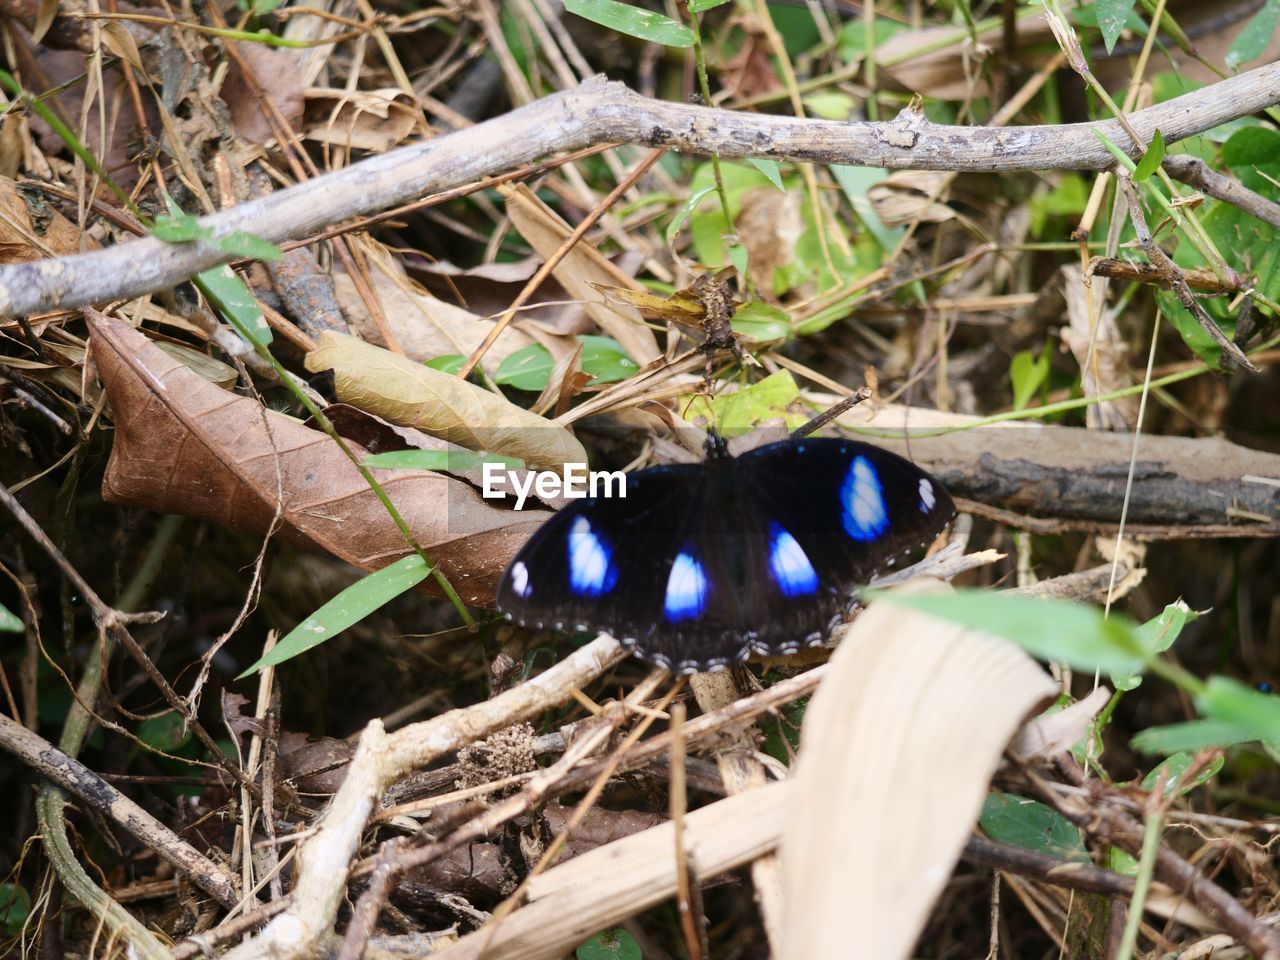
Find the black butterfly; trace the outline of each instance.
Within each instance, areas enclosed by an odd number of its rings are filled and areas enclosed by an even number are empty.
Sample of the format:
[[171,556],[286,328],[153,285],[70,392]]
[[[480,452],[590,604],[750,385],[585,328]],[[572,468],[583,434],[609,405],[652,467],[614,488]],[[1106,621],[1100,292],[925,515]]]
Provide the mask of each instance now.
[[861,442],[832,439],[793,439],[764,446],[734,458],[723,439],[712,433],[707,442],[707,458],[702,464],[661,466],[628,474],[625,497],[576,499],[545,523],[522,548],[503,575],[497,594],[498,608],[521,625],[610,632],[645,660],[681,674],[718,668],[744,659],[751,650],[768,655],[787,654],[821,642],[842,613],[850,590],[931,541],[956,514],[953,501],[937,480],[901,456]]

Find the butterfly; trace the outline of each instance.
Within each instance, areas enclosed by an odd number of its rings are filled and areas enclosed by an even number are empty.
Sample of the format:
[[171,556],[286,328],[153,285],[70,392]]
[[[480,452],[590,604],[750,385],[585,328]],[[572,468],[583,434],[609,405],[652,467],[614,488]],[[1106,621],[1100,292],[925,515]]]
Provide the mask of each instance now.
[[497,608],[520,625],[609,632],[644,660],[680,674],[716,669],[745,659],[750,652],[782,656],[822,642],[842,616],[852,589],[931,542],[956,513],[952,498],[934,477],[899,455],[859,441],[805,437],[770,444],[734,457],[721,436],[711,433],[703,463],[660,466],[626,474],[625,496],[574,499],[539,528],[513,559],[499,583]]

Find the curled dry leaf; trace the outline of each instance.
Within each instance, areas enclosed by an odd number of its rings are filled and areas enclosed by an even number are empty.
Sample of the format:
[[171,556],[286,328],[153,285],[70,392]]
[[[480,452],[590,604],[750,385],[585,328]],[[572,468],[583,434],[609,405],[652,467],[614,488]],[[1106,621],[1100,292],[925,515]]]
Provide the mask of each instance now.
[[530,465],[559,470],[568,462],[586,463],[586,451],[571,433],[497,395],[465,381],[351,337],[325,331],[319,339],[319,348],[306,357],[308,371],[333,370],[339,399],[391,421],[416,428],[468,448],[518,457]]
[[[293,543],[327,552],[367,571],[379,568],[409,553],[404,539],[355,466],[327,435],[211,384],[162,351],[127,324],[86,309],[92,328],[91,351],[111,405],[116,433],[103,484],[103,496],[108,502],[194,517],[242,531],[262,533],[271,530]],[[379,470],[378,479],[420,543],[468,603],[488,603],[507,561],[548,515],[544,511],[513,512],[492,508],[468,483],[428,471]]]
[[850,937],[857,937],[857,955],[887,960],[908,957],[971,832],[1004,747],[1025,715],[1056,694],[1058,687],[1030,657],[1011,643],[885,603],[874,603],[846,632],[806,713],[790,811],[782,846],[789,909],[783,959],[848,956]]
[[1112,693],[1106,686],[1099,686],[1083,699],[1060,710],[1043,714],[1026,723],[1009,744],[1009,752],[1025,762],[1048,759],[1071,750],[1088,735],[1095,718],[1107,704]]
[[[491,332],[495,322],[433,295],[405,273],[397,258],[383,245],[367,237],[353,239],[367,267],[367,275],[389,328],[407,357],[421,362],[450,354],[470,356]],[[338,270],[333,277],[335,297],[357,333],[368,342],[381,343],[382,334],[348,274]],[[509,325],[483,357],[482,366],[491,376],[508,355],[535,342],[515,325]]]
[[[26,199],[13,180],[7,177],[0,177],[0,264],[8,264],[61,256],[97,248],[98,244],[80,230],[53,207],[46,204],[38,191],[27,192]],[[32,218],[39,218],[40,224],[38,230]]]
[[333,144],[342,148],[383,152],[401,143],[413,131],[419,116],[406,94],[397,88],[364,91],[327,88],[313,88],[305,91],[304,134],[308,140]]
[[946,195],[948,185],[955,175],[944,171],[898,171],[868,189],[868,197],[878,217],[887,225],[896,225],[919,221],[936,223],[948,221],[956,216],[955,210],[938,200]]
[[[238,59],[233,59],[227,79],[222,88],[222,97],[228,108],[237,134],[247,141],[260,144],[275,139],[276,133],[268,118],[263,99],[268,99],[291,129],[296,130],[301,126],[303,114],[303,91],[298,70],[299,56],[297,51],[274,49],[255,42],[228,41],[237,51]],[[246,70],[253,75],[246,77]]]
[[[590,246],[584,239],[569,252],[553,271],[553,276],[574,299],[583,301],[588,312],[599,326],[617,341],[631,358],[643,366],[662,355],[653,332],[644,325],[639,311],[626,305],[602,303],[592,284],[629,288],[643,291],[643,287]],[[555,253],[573,231],[526,187],[505,185],[497,188],[506,201],[506,208],[513,224],[544,260]]]

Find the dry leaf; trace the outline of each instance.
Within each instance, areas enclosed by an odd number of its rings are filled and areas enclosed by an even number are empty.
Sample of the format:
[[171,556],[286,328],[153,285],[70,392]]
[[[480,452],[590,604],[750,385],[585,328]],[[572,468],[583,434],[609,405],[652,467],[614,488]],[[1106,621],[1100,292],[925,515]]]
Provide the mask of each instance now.
[[[367,238],[358,245],[368,267],[367,272],[390,329],[407,357],[423,362],[447,354],[470,356],[493,330],[494,322],[434,296],[404,273],[398,262],[384,246]],[[352,326],[367,342],[381,342],[378,328],[346,272],[336,271],[333,277],[335,297]],[[513,324],[505,329],[483,358],[482,366],[491,376],[508,355],[533,343],[534,339]]]
[[751,280],[756,287],[767,292],[774,291],[774,271],[795,259],[795,248],[804,230],[802,211],[802,194],[797,191],[782,192],[771,186],[748,190],[742,197],[742,209],[736,224],[736,229],[748,251],[748,267]]
[[[621,304],[609,306],[599,302],[592,283],[642,290],[635,280],[624,273],[583,240],[570,251],[552,273],[572,298],[583,301],[588,312],[606,333],[614,338],[641,367],[662,354],[652,331],[643,324],[639,311]],[[507,211],[513,224],[544,260],[552,255],[573,231],[525,186],[512,187],[505,185],[497,188],[506,200]]]
[[[264,534],[269,528],[292,543],[325,551],[367,571],[379,568],[409,553],[403,537],[354,465],[327,435],[211,384],[162,351],[127,324],[86,309],[92,328],[91,351],[110,402],[115,425],[114,441],[102,488],[106,502],[190,516],[242,531]],[[407,470],[379,470],[378,480],[421,544],[468,604],[488,603],[509,558],[549,515],[544,511],[513,512],[492,507],[470,485],[438,473]]]
[[39,201],[35,202],[39,225],[33,222],[32,211],[14,181],[6,177],[0,177],[0,264],[8,264],[61,256],[98,248],[97,244],[54,208]]
[[303,91],[298,74],[298,53],[290,50],[276,50],[254,42],[229,41],[252,75],[252,82],[246,78],[239,62],[233,59],[220,93],[229,110],[237,135],[250,142],[260,144],[273,140],[275,136],[262,101],[262,94],[267,97],[290,128],[296,130],[300,127],[303,115]]
[[789,820],[782,844],[788,907],[784,960],[850,956],[851,937],[857,944],[856,955],[885,960],[909,957],[936,898],[948,880],[979,813],[1001,753],[1024,716],[1057,693],[1057,684],[1026,654],[1008,642],[883,602],[873,604],[846,632],[806,713]]
[[416,428],[471,449],[518,457],[531,466],[559,469],[566,463],[586,463],[586,451],[571,433],[485,389],[354,338],[326,331],[319,337],[319,348],[305,358],[310,372],[333,369],[339,399],[391,421]]
[[1103,686],[1099,686],[1083,699],[1062,709],[1036,717],[1025,725],[1009,745],[1009,752],[1027,762],[1035,759],[1047,759],[1070,750],[1088,735],[1094,719],[1111,698],[1111,691]]
[[869,189],[867,196],[880,220],[887,225],[905,224],[918,221],[938,223],[952,219],[957,215],[953,209],[934,198],[946,195],[946,189],[954,174],[944,171],[913,171],[895,172]]
[[312,88],[304,92],[304,136],[310,140],[350,149],[383,152],[399,144],[412,133],[419,115],[406,94],[397,88],[364,91],[327,88]]

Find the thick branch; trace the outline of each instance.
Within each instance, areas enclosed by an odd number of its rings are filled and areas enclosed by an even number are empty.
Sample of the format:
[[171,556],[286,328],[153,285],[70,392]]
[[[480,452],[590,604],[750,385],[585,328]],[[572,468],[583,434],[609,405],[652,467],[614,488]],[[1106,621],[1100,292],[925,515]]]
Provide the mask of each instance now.
[[[1115,162],[1093,130],[1134,153],[1138,151],[1116,121],[1014,128],[955,127],[931,124],[920,112],[907,110],[888,123],[850,123],[767,116],[650,100],[620,85],[597,78],[466,130],[382,154],[271,195],[201,218],[218,236],[241,229],[277,242],[306,237],[329,225],[472,182],[561,151],[607,142],[641,143],[695,153],[911,169],[990,171],[1108,168]],[[0,267],[0,316],[20,315],[130,297],[167,288],[230,257],[208,242],[175,245],[148,238],[77,256]],[[1132,127],[1146,140],[1159,128],[1167,142],[1173,142],[1280,102],[1280,63],[1274,63],[1128,116]]]

